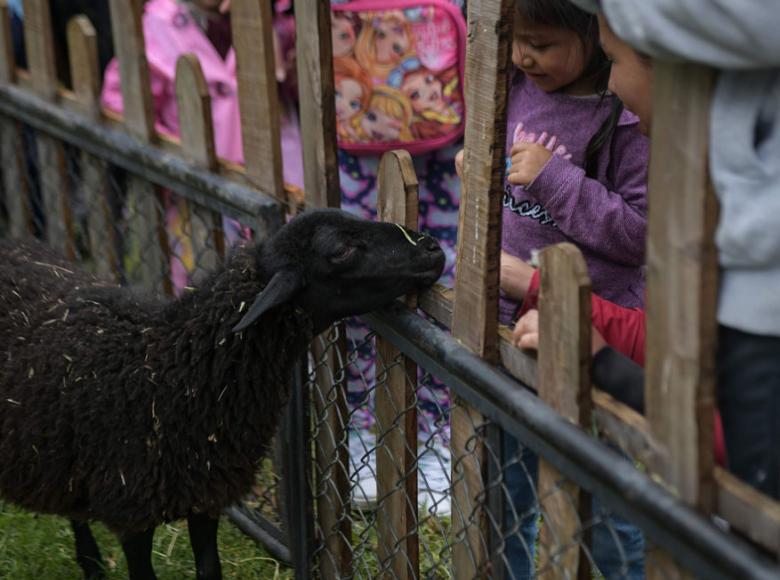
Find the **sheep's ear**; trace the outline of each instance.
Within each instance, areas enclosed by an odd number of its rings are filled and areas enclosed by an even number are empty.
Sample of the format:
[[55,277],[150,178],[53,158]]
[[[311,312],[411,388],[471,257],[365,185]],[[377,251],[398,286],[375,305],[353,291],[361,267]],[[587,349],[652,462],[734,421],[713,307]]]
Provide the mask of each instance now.
[[265,312],[289,300],[303,285],[303,278],[299,272],[287,270],[283,270],[275,274],[262,292],[257,295],[254,302],[239,323],[233,328],[233,332],[238,332],[244,329],[256,321]]

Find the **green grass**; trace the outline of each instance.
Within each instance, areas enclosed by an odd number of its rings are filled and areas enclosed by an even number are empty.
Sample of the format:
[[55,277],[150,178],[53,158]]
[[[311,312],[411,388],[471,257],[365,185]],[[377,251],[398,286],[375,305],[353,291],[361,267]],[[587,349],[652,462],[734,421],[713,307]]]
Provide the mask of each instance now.
[[[76,580],[82,578],[80,569],[76,563],[73,536],[68,522],[61,518],[28,513],[9,505],[0,503],[0,578],[18,580]],[[258,545],[223,518],[220,524],[218,539],[223,575],[227,579],[287,580],[293,578],[293,572],[270,557]],[[185,521],[171,525],[160,526],[155,532],[153,552],[153,564],[159,580],[177,580],[195,577],[194,563]],[[92,528],[107,566],[107,579],[112,580],[127,579],[127,571],[123,553],[116,537],[100,524],[94,524]]]

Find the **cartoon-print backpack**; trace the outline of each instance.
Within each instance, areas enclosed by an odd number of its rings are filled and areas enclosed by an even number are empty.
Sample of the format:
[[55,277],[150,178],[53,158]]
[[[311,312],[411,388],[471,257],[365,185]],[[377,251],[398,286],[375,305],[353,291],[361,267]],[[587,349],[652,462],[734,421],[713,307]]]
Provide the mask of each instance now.
[[460,9],[447,0],[357,0],[332,3],[332,35],[338,146],[350,153],[377,155],[392,149],[403,148],[416,155],[452,144],[462,135],[464,127],[463,73],[466,43],[466,24]]

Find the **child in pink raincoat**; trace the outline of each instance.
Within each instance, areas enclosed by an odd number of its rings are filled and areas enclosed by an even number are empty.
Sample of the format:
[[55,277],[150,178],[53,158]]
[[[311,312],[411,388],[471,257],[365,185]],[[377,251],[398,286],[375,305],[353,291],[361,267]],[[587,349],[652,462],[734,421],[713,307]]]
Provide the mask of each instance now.
[[[144,7],[143,26],[157,131],[178,136],[179,124],[175,86],[176,62],[185,53],[195,54],[199,60],[210,91],[216,152],[219,157],[235,163],[243,163],[243,153],[235,55],[232,43],[228,5],[214,0],[149,0]],[[166,197],[166,220],[172,252],[171,274],[174,287],[179,290],[188,284],[188,273],[195,266],[190,243],[182,233],[175,196]],[[302,189],[303,172],[298,120],[292,103],[282,104],[281,135],[285,182]],[[285,62],[292,59],[294,44],[294,27],[291,16],[282,12],[286,4],[278,2],[274,21],[277,56],[276,79],[285,80]],[[115,58],[108,65],[104,78],[102,102],[107,109],[122,112],[123,106],[118,62]],[[225,219],[225,235],[233,243],[241,234],[238,223]]]

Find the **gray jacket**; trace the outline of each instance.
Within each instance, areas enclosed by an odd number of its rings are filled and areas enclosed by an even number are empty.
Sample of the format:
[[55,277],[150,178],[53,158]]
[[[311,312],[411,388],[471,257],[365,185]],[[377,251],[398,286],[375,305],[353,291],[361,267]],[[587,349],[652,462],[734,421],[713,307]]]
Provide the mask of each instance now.
[[712,103],[710,130],[710,172],[721,206],[720,221],[716,236],[723,271],[718,316],[721,323],[750,333],[780,336],[780,32],[780,2],[775,0],[594,0],[571,0],[590,12],[602,10],[616,34],[638,49],[655,57],[699,62],[721,69]]

